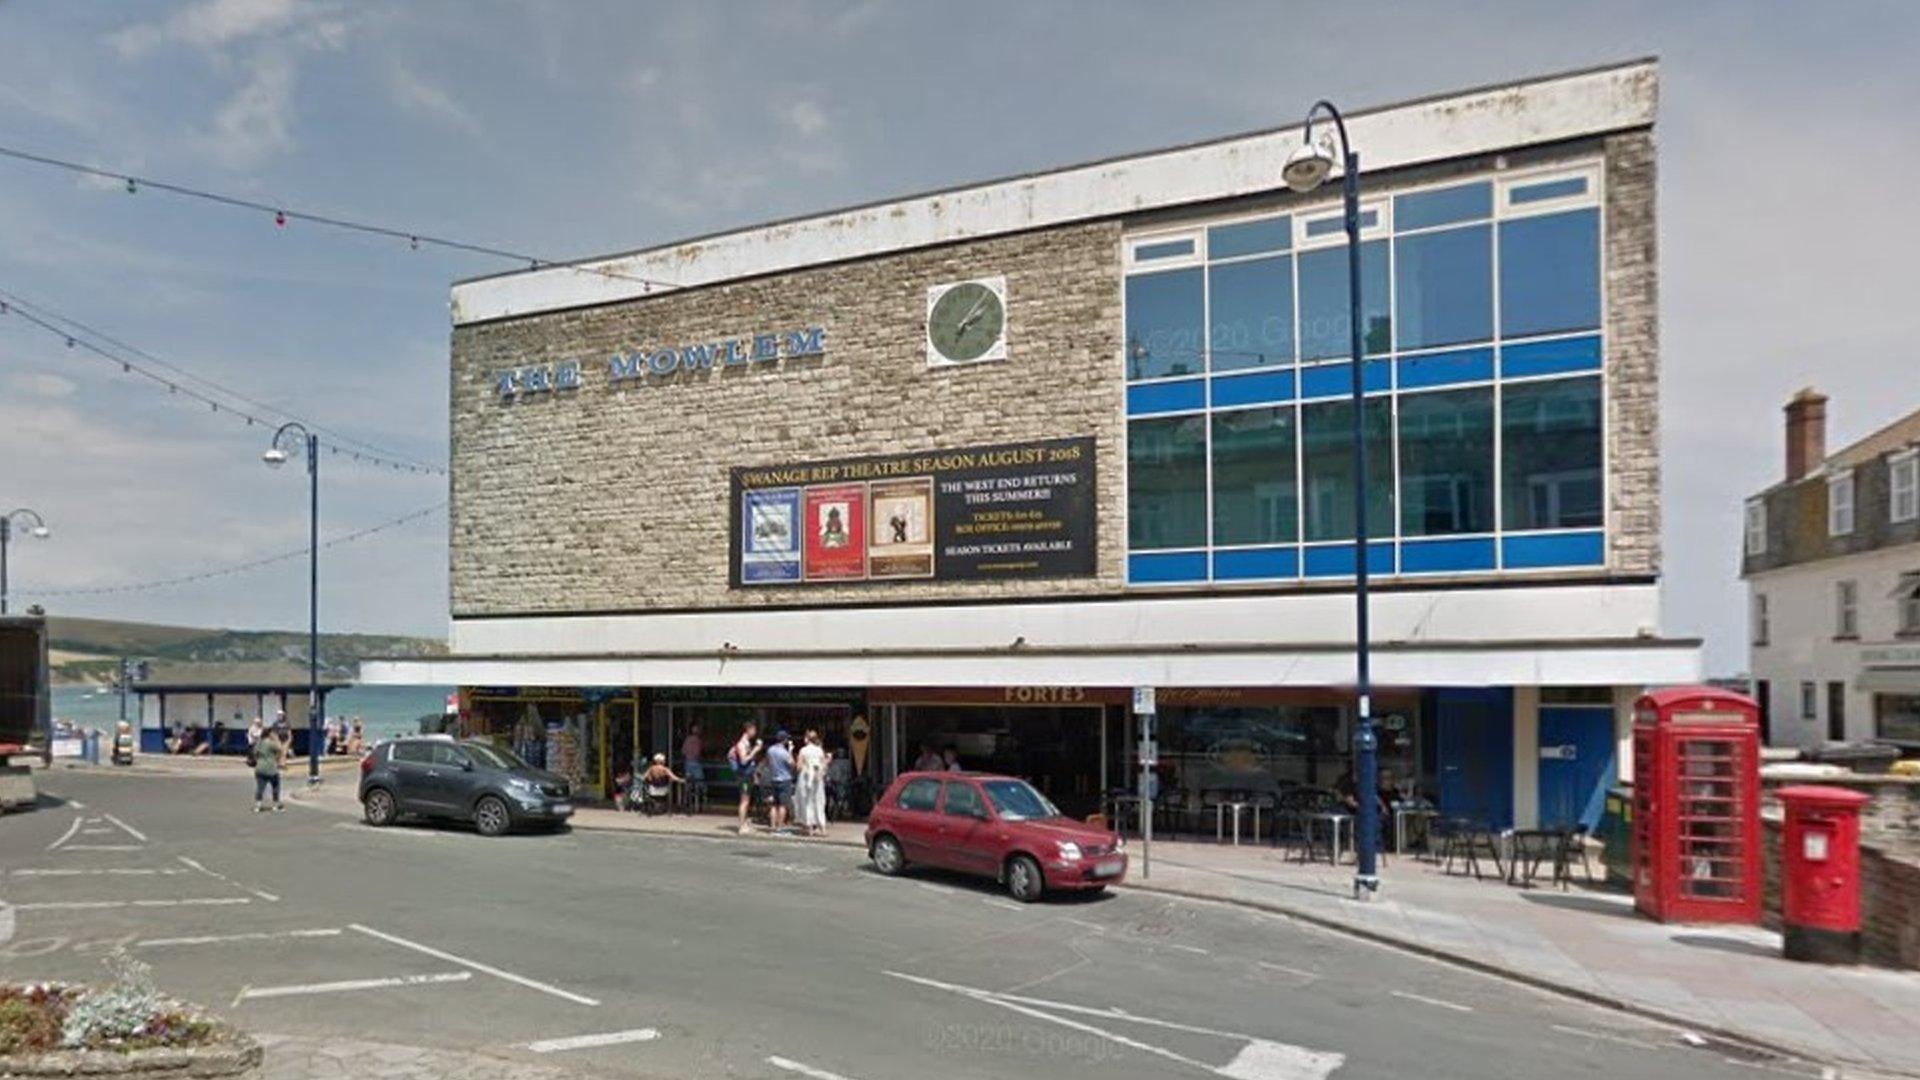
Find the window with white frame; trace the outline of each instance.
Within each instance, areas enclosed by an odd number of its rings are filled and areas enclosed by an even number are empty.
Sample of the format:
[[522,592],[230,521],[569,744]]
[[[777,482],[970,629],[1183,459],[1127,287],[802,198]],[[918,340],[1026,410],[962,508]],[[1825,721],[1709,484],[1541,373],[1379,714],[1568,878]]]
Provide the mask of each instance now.
[[1890,518],[1892,523],[1901,523],[1920,518],[1920,450],[1911,449],[1889,456]]
[[1802,720],[1813,721],[1818,720],[1818,683],[1803,680],[1800,684],[1800,714]]
[[1858,637],[1858,591],[1857,582],[1852,580],[1844,580],[1836,583],[1836,637],[1849,639]]
[[1764,499],[1752,499],[1747,502],[1745,510],[1745,553],[1751,557],[1766,553],[1766,505]]
[[1766,594],[1757,593],[1752,596],[1751,605],[1751,644],[1764,646],[1768,643],[1770,627],[1769,620],[1768,599]]
[[1893,595],[1899,607],[1899,633],[1904,636],[1920,635],[1920,572],[1902,574]]
[[1841,536],[1851,534],[1854,529],[1854,477],[1852,471],[1848,470],[1830,477],[1827,482],[1828,498],[1828,531],[1830,536]]

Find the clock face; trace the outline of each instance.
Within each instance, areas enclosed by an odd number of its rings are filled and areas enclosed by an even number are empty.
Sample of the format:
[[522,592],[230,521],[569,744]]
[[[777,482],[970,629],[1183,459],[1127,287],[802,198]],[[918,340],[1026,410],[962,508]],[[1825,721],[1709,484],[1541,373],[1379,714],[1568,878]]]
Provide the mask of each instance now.
[[935,287],[931,290],[928,319],[929,363],[962,363],[1004,357],[1006,320],[1004,279],[996,278]]

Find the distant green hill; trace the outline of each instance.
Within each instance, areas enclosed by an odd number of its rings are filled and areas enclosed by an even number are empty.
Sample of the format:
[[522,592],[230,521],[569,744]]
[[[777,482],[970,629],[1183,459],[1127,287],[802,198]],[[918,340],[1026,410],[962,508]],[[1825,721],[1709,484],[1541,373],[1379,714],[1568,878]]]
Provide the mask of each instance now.
[[[129,656],[155,661],[202,663],[225,663],[259,661],[306,661],[307,636],[304,632],[224,630],[86,618],[52,616],[48,619],[51,668],[56,683],[106,683],[112,681],[119,656]],[[445,653],[444,641],[393,635],[347,634],[321,634],[320,657],[324,674],[350,679],[356,678],[359,660],[369,656],[431,656]]]

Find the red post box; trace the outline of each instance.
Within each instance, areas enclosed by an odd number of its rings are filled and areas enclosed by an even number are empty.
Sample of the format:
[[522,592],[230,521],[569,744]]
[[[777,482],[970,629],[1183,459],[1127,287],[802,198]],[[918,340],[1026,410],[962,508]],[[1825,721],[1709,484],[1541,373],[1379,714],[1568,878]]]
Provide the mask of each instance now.
[[1712,687],[1680,687],[1644,694],[1635,704],[1633,741],[1634,787],[1630,852],[1636,909],[1660,921],[1758,923],[1761,919],[1763,871],[1760,855],[1758,707],[1750,697]]
[[1858,963],[1861,955],[1860,908],[1859,816],[1869,797],[1863,793],[1835,787],[1807,785],[1782,788],[1777,792],[1785,810],[1784,849],[1781,863],[1784,954],[1789,959],[1827,963]]

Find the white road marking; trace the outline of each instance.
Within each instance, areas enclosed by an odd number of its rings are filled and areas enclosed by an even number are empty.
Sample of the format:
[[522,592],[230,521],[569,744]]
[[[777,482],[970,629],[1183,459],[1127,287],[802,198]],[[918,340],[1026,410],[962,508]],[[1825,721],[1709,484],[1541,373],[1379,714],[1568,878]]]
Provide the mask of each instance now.
[[150,899],[98,901],[61,901],[30,903],[15,905],[18,910],[92,910],[131,907],[220,906],[252,903],[251,899],[243,897],[221,897],[217,898]]
[[114,831],[110,828],[100,827],[95,828],[84,828],[80,831],[82,835],[95,835],[110,834]]
[[434,840],[448,839],[457,834],[419,829],[399,828],[372,828],[362,823],[350,822],[336,822],[333,827],[389,837],[401,837]]
[[473,976],[470,971],[340,981],[336,982],[268,987],[244,987],[234,1000],[236,1004],[245,1000],[301,995],[346,992],[412,986],[444,984],[467,981]]
[[246,890],[254,896],[265,901],[277,903],[281,899],[277,895],[261,890],[249,888]]
[[172,868],[23,868],[10,871],[12,875],[61,877],[76,876],[127,876],[174,875],[183,872]]
[[51,851],[59,848],[79,831],[85,819],[77,816],[63,835],[47,846],[47,850]]
[[[1323,1080],[1346,1062],[1342,1053],[1316,1051],[1259,1037],[1135,1015],[1116,1008],[1099,1008],[975,988],[887,970],[889,976],[954,992],[1034,1018],[1105,1038],[1120,1045],[1150,1053],[1204,1072],[1240,1080]],[[1240,1041],[1247,1044],[1228,1065],[1218,1068],[1179,1053],[1097,1027],[1054,1015],[1048,1009]]]
[[1622,1044],[1646,1050],[1664,1050],[1665,1046],[1641,1041],[1618,1035],[1556,1024],[1551,1026],[1551,1030],[1565,1034]]
[[1440,999],[1400,990],[1392,990],[1391,994],[1397,997],[1459,1012],[1473,1012],[1472,1007]]
[[1211,955],[1209,950],[1203,948],[1170,942],[1159,942],[1166,947],[1201,955]]
[[916,882],[915,885],[922,889],[943,894],[950,892],[947,888],[923,882]]
[[177,856],[180,862],[206,876],[241,889],[262,900],[277,903],[281,899],[276,895],[265,891],[242,885],[225,875],[211,870],[196,860],[186,856]]
[[69,844],[60,848],[61,852],[84,851],[105,851],[122,852],[143,850],[142,845],[119,845]]
[[1304,980],[1310,981],[1319,979],[1319,974],[1300,969],[1265,961],[1258,961],[1259,966],[1291,975]]
[[111,814],[103,812],[103,817],[126,832],[137,840],[144,844],[150,842],[148,837],[122,820]]
[[1062,921],[1099,933],[1105,933],[1107,928],[1099,924],[1088,921],[1070,917],[1066,917]]
[[845,1076],[809,1066],[802,1063],[781,1057],[773,1056],[766,1059],[768,1063],[778,1068],[807,1077],[811,1080],[851,1080]]
[[75,810],[85,810],[85,804],[77,800],[70,800],[69,803]]
[[547,1053],[587,1048],[592,1048],[650,1041],[658,1038],[660,1033],[655,1028],[641,1028],[624,1031],[536,1041],[525,1045],[525,1049],[538,1053]]
[[226,881],[225,876],[210,870],[195,859],[183,855],[177,857],[182,864],[200,873],[218,880]]
[[1026,911],[1025,906],[1014,902],[992,898],[982,898],[983,902],[989,905],[1016,911]]
[[148,948],[207,945],[234,942],[270,940],[282,938],[313,938],[339,936],[343,931],[339,928],[318,928],[276,932],[250,932],[233,934],[149,939],[134,942],[135,947]]
[[582,1005],[596,1007],[601,1003],[597,1000],[451,954],[438,949],[405,939],[359,924],[349,924],[349,928],[363,934],[480,972]]

